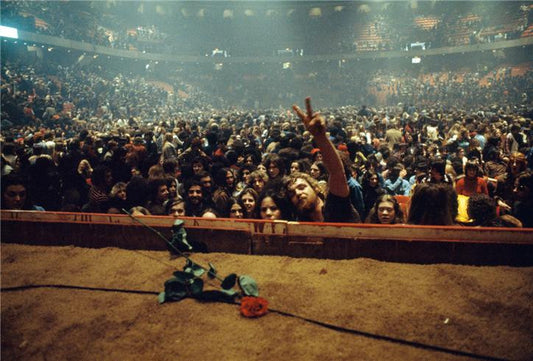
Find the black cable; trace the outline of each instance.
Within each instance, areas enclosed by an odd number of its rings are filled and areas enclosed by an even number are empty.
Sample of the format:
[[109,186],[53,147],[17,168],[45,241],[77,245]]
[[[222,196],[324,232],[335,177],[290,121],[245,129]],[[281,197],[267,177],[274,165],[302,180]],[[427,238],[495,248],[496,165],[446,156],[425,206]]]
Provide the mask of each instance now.
[[1,288],[0,291],[3,292],[19,291],[23,290],[43,288],[73,289],[93,291],[114,292],[142,294],[158,295],[161,292],[147,291],[140,290],[118,289],[112,288],[90,287],[70,285],[54,284],[45,284],[41,285],[32,285],[9,287]]
[[269,309],[268,311],[295,318],[333,330],[346,333],[353,334],[365,337],[399,344],[422,349],[446,353],[459,356],[464,356],[480,360],[497,361],[509,361],[506,359],[483,355],[432,345],[425,344],[414,341],[410,341],[402,339],[356,330],[330,324],[296,315],[286,312],[273,309]]
[[[334,325],[300,316],[287,312],[269,308],[269,312],[276,313],[281,315],[295,318],[307,322],[339,332],[347,333],[377,340],[399,344],[416,348],[440,352],[460,356],[468,357],[480,360],[495,361],[509,361],[506,359],[472,353],[438,346],[425,344],[414,341],[410,341],[402,339],[356,330]],[[45,284],[41,285],[31,285],[8,287],[1,288],[0,292],[9,292],[43,288],[75,289],[80,290],[127,293],[140,294],[159,295],[160,292],[152,291],[94,287],[90,287],[70,285],[54,284]],[[240,304],[236,302],[233,304]]]

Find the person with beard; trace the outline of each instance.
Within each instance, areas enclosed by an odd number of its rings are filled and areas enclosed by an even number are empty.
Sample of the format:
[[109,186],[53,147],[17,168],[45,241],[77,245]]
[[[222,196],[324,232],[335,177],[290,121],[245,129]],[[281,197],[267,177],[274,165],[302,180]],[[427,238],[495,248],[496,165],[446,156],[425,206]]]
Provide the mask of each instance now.
[[202,217],[208,207],[205,203],[203,195],[203,188],[202,184],[199,180],[195,178],[190,178],[185,184],[184,190],[185,196],[185,215],[193,217]]
[[309,96],[306,100],[306,113],[294,104],[293,109],[304,124],[305,128],[313,135],[315,143],[323,155],[323,161],[329,173],[328,186],[328,192],[325,197],[321,194],[321,189],[315,179],[304,173],[296,172],[286,177],[285,183],[289,198],[296,210],[298,220],[303,221],[326,222],[361,222],[360,216],[351,203],[350,198],[350,192],[342,161],[334,146],[326,134],[326,122],[324,117],[319,113],[312,110]]

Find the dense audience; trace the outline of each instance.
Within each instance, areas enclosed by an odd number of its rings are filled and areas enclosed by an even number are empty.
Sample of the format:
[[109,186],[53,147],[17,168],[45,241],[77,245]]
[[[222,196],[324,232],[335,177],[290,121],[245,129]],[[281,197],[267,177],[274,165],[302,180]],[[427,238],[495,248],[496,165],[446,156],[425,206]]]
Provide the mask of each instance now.
[[[313,41],[304,41],[302,45],[306,54],[348,53],[366,51],[409,50],[413,44],[424,44],[424,49],[432,48],[494,42],[519,38],[530,25],[531,7],[528,2],[494,2],[487,1],[474,3],[444,2],[391,2],[384,4],[347,3],[333,11],[328,11],[326,5],[319,16],[310,16],[306,8],[297,9],[291,16],[289,21],[304,25]],[[206,47],[215,32],[224,33],[229,23],[238,28],[250,26],[248,16],[237,14],[229,20],[222,17],[221,11],[201,11],[202,5],[184,11],[181,4],[165,3],[151,7],[147,5],[138,7],[119,2],[37,2],[12,0],[5,3],[2,10],[4,24],[25,30],[120,49],[161,53],[205,55],[214,49]],[[270,33],[269,38],[263,38],[263,46],[242,48],[238,44],[248,43],[246,31],[233,35],[234,41],[227,39],[218,41],[232,56],[267,56],[286,47],[284,37],[278,27],[286,21],[282,11],[273,11],[265,18],[254,16],[252,29]],[[204,25],[209,22],[213,32]],[[157,26],[153,22],[154,14],[157,18]],[[187,40],[182,36],[187,33]]]
[[[462,110],[451,107],[429,107],[430,101],[382,108],[348,106],[321,109],[321,116],[306,106],[307,111],[283,109],[249,110],[233,107],[216,107],[208,101],[214,99],[199,90],[186,99],[174,97],[140,77],[130,77],[119,74],[111,78],[85,70],[62,67],[53,67],[53,77],[37,68],[2,64],[2,209],[42,209],[54,211],[119,213],[125,211],[156,215],[359,222],[390,224],[479,225],[520,225],[533,228],[532,166],[533,162],[531,116],[527,100],[523,104],[482,107]],[[482,206],[495,208],[483,218]],[[479,200],[480,194],[489,200]]]

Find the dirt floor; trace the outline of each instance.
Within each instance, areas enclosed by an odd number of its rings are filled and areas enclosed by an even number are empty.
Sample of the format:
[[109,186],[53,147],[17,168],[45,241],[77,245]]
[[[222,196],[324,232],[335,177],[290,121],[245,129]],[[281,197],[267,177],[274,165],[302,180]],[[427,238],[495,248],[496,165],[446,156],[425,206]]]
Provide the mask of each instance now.
[[147,251],[128,251],[114,248],[94,249],[71,247],[51,247],[2,244],[1,249],[1,354],[2,360],[310,360],[462,360],[475,359],[459,352],[504,359],[533,360],[533,268],[398,264],[365,259],[339,261],[268,256],[251,256],[217,253],[192,255],[193,260],[201,264],[213,263],[221,274],[233,273],[250,275],[258,282],[261,296],[269,300],[269,308],[356,331],[352,333],[324,327],[301,319],[273,312],[257,319],[241,317],[237,304],[204,303],[191,299],[158,305],[157,295],[61,288],[38,288],[10,291],[9,287],[48,284],[160,292],[174,271],[183,267],[184,259],[170,259],[167,252]]

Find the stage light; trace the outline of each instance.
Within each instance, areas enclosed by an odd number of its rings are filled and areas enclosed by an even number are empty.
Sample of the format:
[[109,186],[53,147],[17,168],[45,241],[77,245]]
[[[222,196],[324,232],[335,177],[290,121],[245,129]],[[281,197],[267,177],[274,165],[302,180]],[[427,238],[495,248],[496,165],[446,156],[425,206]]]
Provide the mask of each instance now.
[[15,28],[3,26],[0,25],[0,37],[6,37],[11,38],[18,39],[18,30]]
[[223,12],[223,18],[233,18],[233,10],[229,9],[225,9]]
[[320,17],[322,14],[321,8],[315,7],[316,8],[311,8],[309,12],[309,16],[311,16]]

